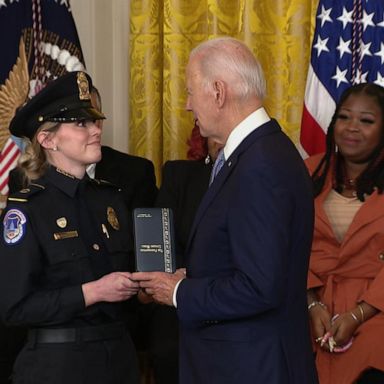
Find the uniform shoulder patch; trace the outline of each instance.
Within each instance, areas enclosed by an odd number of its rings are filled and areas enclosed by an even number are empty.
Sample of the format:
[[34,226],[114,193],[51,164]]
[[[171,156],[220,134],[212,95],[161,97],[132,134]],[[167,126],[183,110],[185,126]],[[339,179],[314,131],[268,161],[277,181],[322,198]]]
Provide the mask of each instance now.
[[24,236],[26,232],[26,222],[27,222],[25,214],[21,210],[17,209],[10,209],[5,215],[3,221],[3,236],[5,243],[10,245],[17,244]]

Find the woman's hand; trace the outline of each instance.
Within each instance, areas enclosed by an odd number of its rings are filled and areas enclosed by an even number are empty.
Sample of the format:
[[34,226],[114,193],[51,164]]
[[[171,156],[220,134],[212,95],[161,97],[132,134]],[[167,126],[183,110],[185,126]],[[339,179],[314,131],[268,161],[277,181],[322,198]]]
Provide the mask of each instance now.
[[[316,343],[321,343],[324,337],[329,331],[331,327],[331,316],[327,309],[324,305],[315,305],[314,307],[310,308],[309,312],[312,326],[312,332]],[[326,343],[322,347],[326,347]]]
[[360,322],[355,315],[356,319],[352,316],[351,312],[346,312],[333,319],[332,325],[329,332],[333,335],[334,342],[336,343],[336,346],[341,346],[345,345],[349,343],[360,324]]
[[138,292],[140,288],[138,282],[132,281],[130,278],[132,273],[126,272],[113,272],[104,276],[99,279],[82,285],[83,294],[86,307],[87,307],[98,302],[117,302],[124,301],[130,298]]

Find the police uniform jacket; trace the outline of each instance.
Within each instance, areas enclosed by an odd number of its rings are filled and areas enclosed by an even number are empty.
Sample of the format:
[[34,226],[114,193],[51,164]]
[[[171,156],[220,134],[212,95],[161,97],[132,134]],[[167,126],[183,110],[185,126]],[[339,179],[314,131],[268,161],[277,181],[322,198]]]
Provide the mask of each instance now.
[[102,324],[120,319],[121,303],[99,303],[86,308],[81,287],[83,283],[93,281],[112,271],[127,271],[129,267],[128,251],[129,241],[126,212],[123,201],[117,189],[110,184],[92,180],[86,176],[82,181],[53,167],[49,167],[45,175],[27,188],[9,197],[7,206],[2,215],[1,222],[3,232],[0,241],[0,309],[3,320],[6,324],[51,327],[67,327]]

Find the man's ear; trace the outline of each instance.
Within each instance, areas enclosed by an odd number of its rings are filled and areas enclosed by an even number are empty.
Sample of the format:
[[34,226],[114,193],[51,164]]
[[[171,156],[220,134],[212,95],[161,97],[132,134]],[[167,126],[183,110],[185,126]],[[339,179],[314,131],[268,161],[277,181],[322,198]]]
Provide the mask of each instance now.
[[53,141],[53,136],[51,132],[45,131],[40,131],[37,135],[37,140],[42,147],[47,150],[53,150],[56,146]]
[[213,90],[215,98],[215,102],[220,109],[223,105],[225,101],[226,95],[226,85],[223,81],[219,80],[217,80],[213,82]]

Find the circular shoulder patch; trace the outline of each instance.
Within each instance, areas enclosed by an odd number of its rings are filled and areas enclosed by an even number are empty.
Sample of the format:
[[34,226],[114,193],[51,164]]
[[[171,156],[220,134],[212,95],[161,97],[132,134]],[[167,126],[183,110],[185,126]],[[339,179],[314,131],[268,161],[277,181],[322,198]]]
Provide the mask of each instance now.
[[17,209],[10,209],[6,214],[3,221],[3,233],[4,241],[8,244],[16,244],[22,239],[25,234],[26,228],[26,218],[23,212]]

